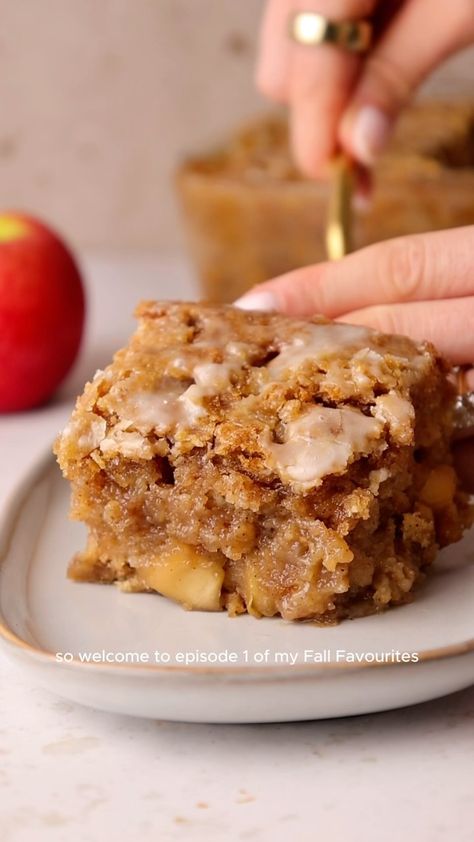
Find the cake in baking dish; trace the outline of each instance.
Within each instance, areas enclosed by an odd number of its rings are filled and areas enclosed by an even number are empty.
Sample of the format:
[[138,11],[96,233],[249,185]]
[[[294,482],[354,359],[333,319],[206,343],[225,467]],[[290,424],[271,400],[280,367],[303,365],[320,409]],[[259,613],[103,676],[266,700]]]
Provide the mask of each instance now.
[[[178,170],[176,183],[191,255],[202,285],[203,296],[214,301],[232,302],[251,286],[298,267],[310,265],[326,258],[325,233],[329,192],[329,183],[304,177],[293,161],[286,117],[279,114],[262,116],[236,132],[220,148],[186,159]],[[391,140],[374,169],[374,190],[370,207],[354,213],[353,237],[356,248],[392,237],[474,224],[474,101],[420,101],[403,110]]]
[[469,508],[451,463],[450,442],[453,389],[447,377],[447,367],[432,346],[317,317],[306,322],[279,315],[197,304],[143,302],[138,308],[139,327],[127,346],[87,386],[55,447],[59,463],[72,488],[72,517],[88,525],[88,545],[72,560],[68,574],[75,580],[115,583],[125,591],[156,591],[190,609],[215,610],[327,622],[369,613],[406,601],[434,559],[439,547],[458,540],[469,520]]

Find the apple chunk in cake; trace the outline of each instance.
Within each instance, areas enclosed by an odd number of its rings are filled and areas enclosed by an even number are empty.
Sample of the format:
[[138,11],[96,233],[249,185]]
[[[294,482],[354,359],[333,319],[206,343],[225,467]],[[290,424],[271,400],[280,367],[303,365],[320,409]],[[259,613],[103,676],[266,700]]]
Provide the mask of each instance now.
[[445,365],[432,346],[318,318],[305,322],[278,315],[196,304],[144,302],[136,310],[140,325],[127,346],[88,384],[55,448],[59,463],[72,488],[72,516],[88,525],[88,546],[73,559],[68,572],[73,579],[116,583],[126,591],[156,591],[193,609],[214,610],[298,619],[312,618],[323,622],[372,612],[407,600],[442,545],[458,540],[470,517],[466,497],[459,491],[449,449],[453,392]]

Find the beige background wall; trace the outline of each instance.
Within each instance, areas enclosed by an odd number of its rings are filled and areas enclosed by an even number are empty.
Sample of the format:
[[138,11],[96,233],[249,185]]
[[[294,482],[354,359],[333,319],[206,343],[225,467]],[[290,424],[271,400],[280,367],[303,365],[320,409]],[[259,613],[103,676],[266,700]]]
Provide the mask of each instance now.
[[[262,104],[251,83],[258,23],[264,0],[0,0],[0,206],[27,209],[43,216],[63,230],[77,245],[90,246],[174,249],[181,240],[169,181],[173,166],[182,155],[215,140]],[[453,60],[430,81],[429,89],[452,96],[472,94],[474,75],[474,54],[472,50]]]

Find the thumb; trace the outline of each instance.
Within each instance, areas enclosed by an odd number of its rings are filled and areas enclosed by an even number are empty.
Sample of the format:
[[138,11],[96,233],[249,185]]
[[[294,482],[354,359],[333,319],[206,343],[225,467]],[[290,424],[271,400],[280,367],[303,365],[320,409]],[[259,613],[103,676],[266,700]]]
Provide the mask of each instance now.
[[474,18],[472,0],[450,0],[449,4],[441,0],[412,0],[402,6],[367,59],[354,92],[340,124],[339,139],[342,146],[361,164],[371,167],[388,140],[396,117],[401,109],[425,77],[449,55],[474,40]]

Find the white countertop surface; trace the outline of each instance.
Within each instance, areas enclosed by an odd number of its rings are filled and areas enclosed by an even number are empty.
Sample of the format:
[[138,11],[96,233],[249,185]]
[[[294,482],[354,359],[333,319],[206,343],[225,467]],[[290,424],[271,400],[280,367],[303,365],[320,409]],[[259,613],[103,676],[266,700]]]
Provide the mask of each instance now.
[[[0,654],[0,842],[100,842],[113,840],[222,842],[226,840],[294,840],[309,842],[319,838],[355,842],[414,840],[421,842],[471,842],[474,837],[474,688],[422,705],[391,712],[337,720],[280,725],[226,726],[190,725],[141,720],[98,712],[63,701],[35,688],[27,673],[22,673]],[[181,261],[152,257],[94,255],[82,261],[89,288],[89,330],[82,356],[62,394],[52,405],[34,412],[0,418],[0,503],[33,459],[50,444],[69,412],[72,395],[79,391],[85,378],[106,361],[132,330],[131,310],[139,297],[188,298],[196,295],[189,271]]]

